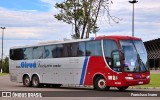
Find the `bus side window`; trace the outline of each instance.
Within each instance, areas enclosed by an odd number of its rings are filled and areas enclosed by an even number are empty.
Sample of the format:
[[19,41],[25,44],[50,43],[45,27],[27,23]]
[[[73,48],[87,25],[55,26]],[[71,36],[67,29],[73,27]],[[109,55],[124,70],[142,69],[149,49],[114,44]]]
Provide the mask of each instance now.
[[40,47],[33,47],[33,59],[43,59],[44,57],[43,58],[44,54],[44,47],[42,46],[38,46]]
[[33,58],[33,53],[32,55],[33,48],[25,48],[23,49],[24,55],[24,60],[34,59]]
[[51,50],[52,54],[51,52],[52,56],[52,58],[56,58],[57,57],[57,53],[56,48],[57,48],[55,44]]
[[103,43],[104,51],[104,55],[107,63],[112,70],[120,72],[118,71],[121,71],[120,60],[118,51],[116,52],[113,51],[118,50],[118,47],[115,41],[111,40],[104,40]]
[[24,58],[23,53],[23,49],[11,49],[10,52],[10,59],[15,60],[22,60]]
[[83,42],[75,42],[77,43],[72,43],[71,46],[71,57],[75,57],[84,56],[85,54],[85,43]]
[[49,46],[44,46],[44,52],[45,50],[44,58],[55,58],[56,56],[56,45],[47,45]]
[[56,58],[64,57],[63,56],[63,45],[62,44],[58,44],[56,48]]
[[86,42],[86,56],[102,56],[101,42],[102,41],[88,41],[90,42]]
[[11,48],[9,52],[10,58],[10,59],[15,60],[14,57],[14,50],[12,49]]
[[67,44],[63,44],[63,53],[62,57],[71,57],[71,44],[65,43]]
[[79,46],[77,47],[79,47],[77,52],[78,56],[85,56],[85,42],[79,42]]
[[72,43],[71,46],[71,57],[77,57],[78,55],[79,43]]

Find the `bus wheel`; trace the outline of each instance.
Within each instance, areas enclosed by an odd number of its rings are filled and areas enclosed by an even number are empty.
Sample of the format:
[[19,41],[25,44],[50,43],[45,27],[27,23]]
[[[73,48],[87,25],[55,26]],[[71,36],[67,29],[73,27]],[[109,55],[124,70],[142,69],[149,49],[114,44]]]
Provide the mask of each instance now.
[[31,86],[31,82],[29,76],[27,75],[26,74],[23,78],[23,85],[29,87]]
[[106,84],[106,81],[103,76],[101,76],[97,77],[94,81],[94,88],[97,90],[104,91],[105,90],[109,90],[110,86],[109,88]]
[[123,91],[127,89],[129,87],[127,86],[123,87],[116,87],[121,91]]
[[39,87],[40,85],[39,81],[39,77],[36,75],[35,74],[32,78],[32,86],[35,87]]

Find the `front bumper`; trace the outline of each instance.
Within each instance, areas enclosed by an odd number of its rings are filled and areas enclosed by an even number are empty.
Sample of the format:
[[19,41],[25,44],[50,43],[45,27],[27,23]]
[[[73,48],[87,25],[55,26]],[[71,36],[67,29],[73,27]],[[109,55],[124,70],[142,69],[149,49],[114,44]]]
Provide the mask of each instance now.
[[150,80],[150,78],[148,79],[136,79],[130,80],[126,80],[123,85],[126,86],[131,86],[138,85],[149,84]]

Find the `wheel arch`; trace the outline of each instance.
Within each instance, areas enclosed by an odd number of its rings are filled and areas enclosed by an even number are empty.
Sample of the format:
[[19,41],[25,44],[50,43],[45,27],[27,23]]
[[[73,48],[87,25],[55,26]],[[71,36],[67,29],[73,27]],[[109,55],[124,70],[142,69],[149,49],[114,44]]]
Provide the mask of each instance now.
[[25,76],[28,76],[31,81],[31,75],[30,77],[29,73],[25,73],[24,75],[23,73],[22,82],[23,82]]
[[39,83],[41,83],[41,78],[39,74],[38,73],[34,73],[33,75],[32,73],[31,81],[34,76],[38,76],[39,80]]
[[93,86],[94,84],[95,79],[101,76],[104,77],[105,80],[107,81],[107,80],[104,74],[100,73],[96,73],[93,77],[92,82],[93,82]]
[[[101,73],[98,73],[94,75],[93,80],[93,85],[94,89],[102,91],[107,90],[107,92],[110,88],[107,83],[107,79],[106,75]],[[102,81],[102,77],[103,79],[103,83],[105,84],[101,86],[101,85],[98,83]]]

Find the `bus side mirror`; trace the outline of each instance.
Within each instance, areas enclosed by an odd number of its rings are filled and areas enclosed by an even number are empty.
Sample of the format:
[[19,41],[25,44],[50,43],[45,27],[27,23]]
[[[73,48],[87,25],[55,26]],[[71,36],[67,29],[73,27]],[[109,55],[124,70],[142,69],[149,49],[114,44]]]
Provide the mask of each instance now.
[[113,52],[112,50],[111,56],[112,54],[113,63],[112,63],[114,67],[120,67],[121,66],[120,59],[119,50],[114,50]]

